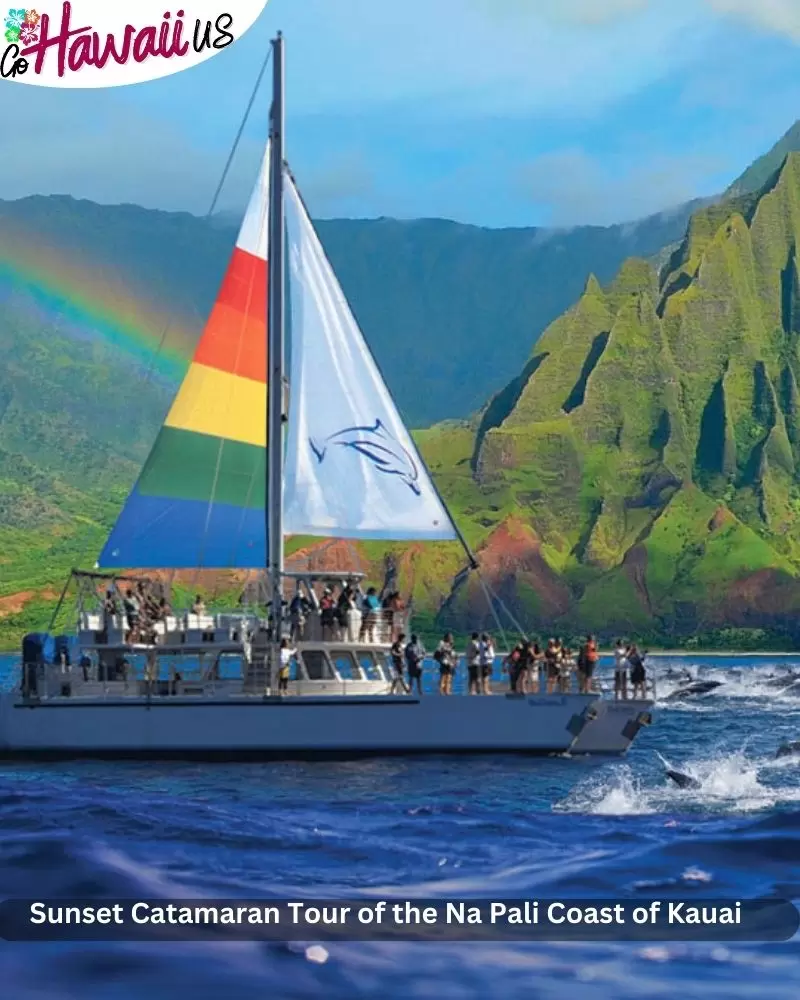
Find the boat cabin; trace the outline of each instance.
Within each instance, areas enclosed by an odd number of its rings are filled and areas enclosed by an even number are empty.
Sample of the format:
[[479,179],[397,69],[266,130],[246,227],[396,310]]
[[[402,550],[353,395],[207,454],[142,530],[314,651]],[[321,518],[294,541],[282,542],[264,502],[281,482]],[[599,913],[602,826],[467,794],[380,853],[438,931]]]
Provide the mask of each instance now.
[[[276,690],[280,663],[272,664],[271,604],[262,588],[245,588],[236,611],[196,608],[182,611],[172,607],[168,586],[158,579],[73,571],[71,579],[77,586],[77,631],[74,637],[56,636],[50,655],[43,646],[24,655],[26,693],[39,697],[70,697],[268,694]],[[391,644],[409,629],[409,614],[405,609],[382,607],[365,610],[364,574],[359,572],[305,572],[285,573],[281,633],[291,651],[287,694],[386,694],[391,688],[392,674],[388,660]],[[138,610],[131,614],[128,593],[134,593]]]

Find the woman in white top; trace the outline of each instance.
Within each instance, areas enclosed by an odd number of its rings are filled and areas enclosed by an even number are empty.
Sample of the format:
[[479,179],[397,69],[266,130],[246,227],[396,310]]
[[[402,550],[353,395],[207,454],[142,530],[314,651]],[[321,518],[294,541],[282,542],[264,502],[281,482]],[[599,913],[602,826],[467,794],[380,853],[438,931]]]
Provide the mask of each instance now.
[[476,695],[481,693],[480,666],[480,649],[481,645],[478,632],[474,632],[470,640],[467,645],[465,656],[468,670],[468,690],[470,695]]
[[627,700],[627,672],[628,668],[627,655],[627,650],[623,644],[622,640],[617,640],[615,651],[614,691],[616,700]]
[[280,662],[278,692],[281,695],[288,694],[288,685],[290,677],[291,660],[296,656],[296,650],[290,648],[289,640],[285,638],[281,640],[280,649]]
[[361,630],[362,620],[362,614],[358,607],[355,597],[350,598],[346,611],[347,631],[347,641],[354,644],[358,642]]
[[447,632],[441,641],[434,655],[439,665],[440,674],[439,693],[443,695],[452,695],[452,683],[456,662],[456,657],[452,634]]
[[575,661],[569,648],[562,649],[562,657],[559,666],[559,676],[558,681],[560,693],[569,693],[572,686],[572,676],[575,669]]
[[486,634],[482,634],[479,646],[479,660],[480,668],[481,690],[484,695],[491,695],[491,687],[490,687],[493,663],[495,656],[494,646],[491,637]]

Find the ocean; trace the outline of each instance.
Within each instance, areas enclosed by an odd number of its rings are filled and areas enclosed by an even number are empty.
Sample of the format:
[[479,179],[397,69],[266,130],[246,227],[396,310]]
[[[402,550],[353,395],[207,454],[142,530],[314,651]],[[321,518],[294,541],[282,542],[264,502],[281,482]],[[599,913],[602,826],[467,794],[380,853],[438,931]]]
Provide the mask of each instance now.
[[[372,900],[381,893],[417,897],[650,899],[655,896],[707,899],[777,896],[800,901],[800,758],[774,759],[780,742],[800,739],[800,698],[780,693],[768,680],[785,669],[800,669],[800,659],[761,657],[651,657],[658,674],[678,665],[725,683],[701,699],[658,703],[653,726],[642,732],[626,759],[427,758],[343,763],[193,764],[82,763],[0,764],[0,898],[264,898],[307,896]],[[314,943],[0,943],[0,980],[8,1000],[249,1000],[256,998],[526,998],[594,1000],[750,998],[790,1000],[800,994],[800,935],[786,944],[652,943]],[[682,791],[670,785],[655,751],[699,779],[699,788]],[[676,683],[663,680],[658,693],[665,696]],[[0,658],[0,672],[8,671],[13,658]]]

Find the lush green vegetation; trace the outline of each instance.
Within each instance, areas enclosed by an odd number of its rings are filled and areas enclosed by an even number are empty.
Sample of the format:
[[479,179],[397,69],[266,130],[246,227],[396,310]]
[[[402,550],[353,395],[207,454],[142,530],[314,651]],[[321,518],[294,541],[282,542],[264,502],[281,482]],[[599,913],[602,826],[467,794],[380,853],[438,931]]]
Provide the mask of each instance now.
[[[465,471],[464,448],[452,427],[434,429],[443,485],[481,541],[482,561],[493,567],[496,587],[514,577],[508,600],[517,617],[536,627],[572,634],[590,627],[608,640],[614,632],[635,633],[660,646],[702,641],[715,648],[765,642],[782,648],[800,640],[800,555],[798,383],[800,376],[800,291],[795,248],[800,237],[800,155],[793,153],[759,193],[701,209],[693,216],[684,240],[660,274],[645,260],[629,260],[606,288],[591,278],[577,304],[547,330],[537,344],[522,388],[517,380],[485,409],[471,476]],[[477,592],[465,589],[457,602],[461,616],[477,616]]]

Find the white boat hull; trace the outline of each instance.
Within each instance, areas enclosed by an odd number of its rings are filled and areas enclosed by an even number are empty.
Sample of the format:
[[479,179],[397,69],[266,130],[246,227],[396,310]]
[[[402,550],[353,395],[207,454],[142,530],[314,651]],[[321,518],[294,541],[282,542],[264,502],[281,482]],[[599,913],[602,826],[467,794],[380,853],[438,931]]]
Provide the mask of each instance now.
[[589,723],[599,699],[586,695],[459,697],[423,696],[338,696],[232,697],[224,699],[175,697],[102,699],[56,698],[25,702],[16,694],[0,695],[0,757],[44,757],[250,759],[457,753],[509,753],[546,754],[567,752]]
[[608,699],[596,702],[593,708],[594,717],[578,736],[570,749],[570,754],[605,754],[618,755],[626,752],[642,727],[650,724],[650,711],[655,703],[651,700],[634,700],[616,701]]

